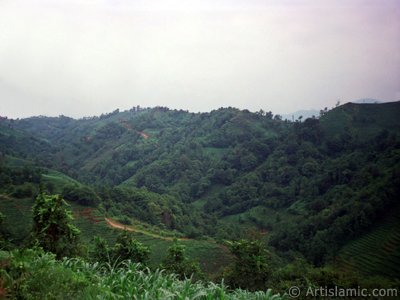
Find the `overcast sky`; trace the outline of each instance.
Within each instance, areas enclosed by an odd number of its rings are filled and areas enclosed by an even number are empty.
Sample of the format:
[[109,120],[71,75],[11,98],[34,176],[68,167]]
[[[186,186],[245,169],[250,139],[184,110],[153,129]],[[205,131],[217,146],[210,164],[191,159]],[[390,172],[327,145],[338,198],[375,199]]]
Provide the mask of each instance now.
[[207,111],[221,107],[232,106],[254,111],[262,109],[279,113],[288,113],[302,109],[332,107],[339,98],[342,103],[361,98],[375,98],[385,101],[400,100],[400,1],[378,0],[371,1],[333,0],[316,1],[198,0],[69,0],[0,0],[0,116],[23,117],[34,115],[66,115],[76,117],[96,115],[119,108],[123,110],[135,106],[165,106],[193,111]]

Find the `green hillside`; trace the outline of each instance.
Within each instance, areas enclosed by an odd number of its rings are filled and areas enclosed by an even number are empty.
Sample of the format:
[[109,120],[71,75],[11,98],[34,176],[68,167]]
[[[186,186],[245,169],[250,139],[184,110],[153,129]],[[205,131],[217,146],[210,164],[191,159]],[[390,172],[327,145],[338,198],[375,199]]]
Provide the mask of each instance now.
[[[17,199],[6,195],[0,195],[0,211],[5,217],[4,228],[9,234],[9,238],[17,243],[25,243],[29,238],[32,222],[32,207],[34,203],[32,198]],[[122,231],[110,227],[105,220],[105,215],[94,208],[80,205],[74,202],[70,202],[71,207],[75,220],[74,222],[81,231],[81,237],[84,242],[89,244],[95,235],[101,236],[111,243],[115,242],[116,236]],[[231,258],[226,248],[212,241],[187,239],[182,242],[187,247],[188,255],[192,258],[198,260],[203,270],[210,275],[219,273],[231,262]],[[166,232],[160,233],[163,235],[167,234],[167,239],[162,236],[157,238],[158,233],[153,235],[151,231],[140,230],[140,232],[134,232],[133,237],[150,247],[151,251],[150,262],[150,266],[155,268],[159,265],[164,257],[167,250],[172,244],[172,237],[176,234]],[[42,176],[42,183],[45,185],[52,183],[54,193],[62,193],[64,187],[72,184],[82,186],[79,182],[60,172],[52,170],[45,170]],[[8,158],[7,162],[14,167],[21,167],[26,166],[29,162],[12,158]],[[148,226],[138,221],[135,226],[141,228]]]
[[400,262],[400,210],[396,209],[388,213],[386,218],[377,224],[373,230],[350,242],[341,249],[338,256],[339,265],[347,269],[356,270],[368,275],[382,275],[391,278],[397,278]]
[[[34,201],[31,199],[15,199],[0,195],[0,210],[5,217],[4,225],[2,225],[9,234],[8,238],[16,242],[23,243],[28,242],[32,223],[32,208]],[[190,258],[198,260],[202,269],[208,274],[219,274],[232,260],[226,248],[212,241],[187,239],[180,241],[187,247],[187,251]],[[106,222],[103,216],[98,210],[88,207],[70,203],[75,220],[74,222],[81,231],[81,235],[82,241],[89,244],[95,235],[103,237],[112,244],[121,230],[112,228]],[[172,245],[172,238],[156,237],[152,233],[147,234],[142,232],[138,233],[135,232],[131,235],[137,240],[150,247],[151,252],[149,265],[154,268],[158,266],[164,258],[168,248]]]
[[345,272],[360,271],[363,276],[378,274],[389,280],[400,276],[394,271],[399,268],[398,252],[397,219],[387,212],[397,209],[400,196],[400,102],[376,104],[346,104],[324,112],[322,117],[293,122],[285,121],[269,112],[254,113],[229,107],[205,113],[193,113],[161,107],[120,111],[77,120],[63,116],[55,118],[37,117],[18,120],[0,119],[0,177],[1,211],[6,217],[3,231],[14,239],[11,244],[19,247],[29,233],[29,210],[33,200],[40,191],[50,194],[61,194],[73,207],[76,225],[82,230],[81,238],[90,245],[94,235],[99,235],[114,246],[119,229],[112,229],[103,217],[108,217],[131,228],[133,238],[151,247],[150,264],[153,268],[160,263],[173,244],[171,240],[174,235],[185,245],[190,258],[197,259],[205,272],[215,279],[232,260],[232,256],[224,245],[231,245],[228,241],[259,240],[271,256],[272,278],[296,259],[303,259],[318,270],[339,261],[336,271]]
[[385,130],[392,133],[396,133],[400,132],[400,125],[398,120],[400,113],[400,106],[398,102],[390,102],[392,103],[370,104],[365,104],[347,103],[332,110],[321,118],[321,124],[325,133],[330,137],[339,136],[344,134],[348,134],[363,141],[376,137]]

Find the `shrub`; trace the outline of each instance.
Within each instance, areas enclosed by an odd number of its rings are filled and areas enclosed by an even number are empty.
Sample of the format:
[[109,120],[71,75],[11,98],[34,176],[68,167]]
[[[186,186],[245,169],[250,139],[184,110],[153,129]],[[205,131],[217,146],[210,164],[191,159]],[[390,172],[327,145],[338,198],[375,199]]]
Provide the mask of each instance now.
[[184,279],[193,276],[193,278],[198,279],[203,277],[198,263],[194,261],[190,261],[185,253],[187,248],[183,245],[178,243],[175,238],[173,245],[168,249],[168,252],[160,267],[170,273],[176,274],[180,279]]
[[130,234],[126,231],[125,231],[117,237],[116,243],[113,250],[114,257],[121,258],[119,259],[124,260],[129,259],[135,262],[141,263],[145,263],[149,258],[150,251],[149,248],[138,241],[132,238]]
[[63,256],[68,256],[76,254],[78,250],[78,236],[81,232],[72,223],[73,218],[71,212],[66,208],[67,204],[59,195],[46,195],[42,193],[37,196],[33,209],[33,236],[37,244],[47,251],[54,253],[59,258]]

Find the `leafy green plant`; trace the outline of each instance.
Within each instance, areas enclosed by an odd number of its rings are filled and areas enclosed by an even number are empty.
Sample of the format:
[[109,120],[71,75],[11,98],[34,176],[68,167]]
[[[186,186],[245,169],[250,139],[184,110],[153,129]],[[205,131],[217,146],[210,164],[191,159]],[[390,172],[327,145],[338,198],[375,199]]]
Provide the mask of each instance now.
[[40,248],[35,249],[19,250],[11,252],[9,258],[1,263],[5,266],[1,272],[1,278],[4,280],[3,284],[6,289],[8,296],[14,299],[71,299],[77,297],[83,287],[90,283],[80,273],[76,273],[69,269],[64,268],[60,263],[56,261],[55,255],[51,253],[46,253]]
[[23,299],[149,299],[158,299],[162,300],[169,299],[197,299],[212,300],[216,299],[253,300],[278,300],[285,299],[285,296],[275,295],[270,290],[252,293],[248,291],[240,290],[229,291],[224,284],[193,282],[189,279],[181,280],[174,274],[166,274],[161,270],[150,271],[139,263],[135,263],[129,260],[111,265],[87,262],[79,258],[65,259],[57,261],[54,254],[46,253],[40,249],[12,250],[4,264],[4,258],[0,261],[5,267],[0,270],[0,274],[4,281],[3,286],[8,296],[12,298]]
[[72,223],[73,218],[70,210],[65,207],[68,205],[59,195],[46,195],[42,193],[37,196],[33,209],[33,231],[32,231],[35,242],[45,250],[56,254],[57,258],[61,258],[63,256],[70,256],[76,254],[78,250],[78,237],[80,233],[79,229],[75,227]]
[[268,264],[268,260],[270,256],[268,252],[259,240],[250,241],[248,240],[240,240],[227,243],[231,252],[235,256],[235,260],[232,266],[227,269],[224,275],[228,284],[235,288],[242,288],[252,290],[262,290],[266,288],[267,281],[271,272]]
[[194,261],[189,260],[186,254],[186,247],[180,243],[175,239],[171,247],[169,247],[167,251],[167,255],[162,262],[160,267],[168,272],[173,273],[178,275],[178,278],[183,279],[194,276],[192,278],[198,279],[203,276],[198,263]]
[[132,236],[126,231],[118,236],[113,250],[114,256],[119,258],[123,260],[129,259],[135,262],[141,263],[145,263],[149,259],[150,249],[138,241],[132,238]]

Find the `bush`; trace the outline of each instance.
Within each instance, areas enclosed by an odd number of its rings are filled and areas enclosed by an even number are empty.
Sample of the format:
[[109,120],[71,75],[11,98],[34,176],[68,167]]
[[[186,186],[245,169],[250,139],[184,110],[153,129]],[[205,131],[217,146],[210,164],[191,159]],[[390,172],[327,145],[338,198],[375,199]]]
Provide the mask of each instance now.
[[42,193],[37,196],[33,209],[33,228],[32,233],[37,245],[41,246],[47,251],[54,253],[59,258],[63,256],[68,256],[77,254],[78,250],[78,237],[80,233],[79,229],[72,224],[73,219],[71,211],[66,208],[67,204],[59,195],[46,195]]
[[176,274],[180,279],[184,279],[193,276],[194,279],[199,279],[204,277],[201,271],[198,263],[194,261],[190,261],[186,255],[186,247],[183,245],[178,243],[175,238],[173,245],[168,249],[168,252],[160,267],[170,273]]
[[149,258],[150,251],[149,248],[138,241],[132,238],[128,232],[125,231],[117,237],[116,243],[113,250],[114,256],[119,258],[123,260],[129,259],[135,262],[141,263],[145,263]]
[[93,246],[90,252],[90,257],[92,261],[105,262],[129,260],[135,262],[144,264],[148,261],[150,252],[149,248],[138,241],[132,238],[130,234],[126,231],[118,236],[115,244],[112,248],[108,244],[103,238],[99,237],[95,237]]
[[41,249],[37,248],[38,249],[18,250],[11,252],[9,257],[1,262],[3,269],[0,274],[3,280],[3,284],[6,289],[6,294],[9,298],[16,299],[77,299],[81,293],[82,289],[91,284],[85,277],[68,269],[64,268],[61,264],[56,261],[54,254],[46,253]]
[[235,261],[231,267],[227,269],[224,275],[229,285],[234,288],[241,288],[255,291],[256,290],[265,290],[267,282],[271,272],[268,263],[270,256],[269,252],[265,248],[260,241],[256,240],[254,241],[241,240],[233,242],[229,242],[228,246],[231,252],[235,257]]

